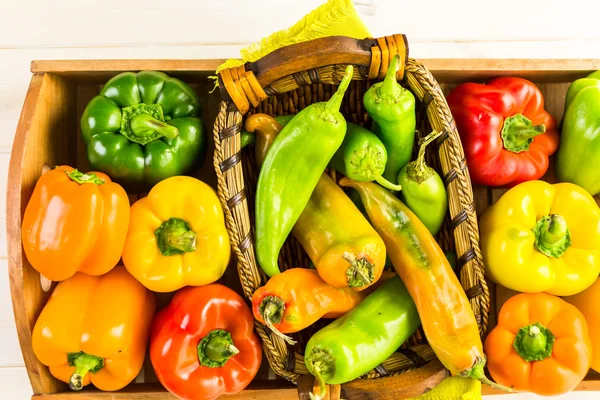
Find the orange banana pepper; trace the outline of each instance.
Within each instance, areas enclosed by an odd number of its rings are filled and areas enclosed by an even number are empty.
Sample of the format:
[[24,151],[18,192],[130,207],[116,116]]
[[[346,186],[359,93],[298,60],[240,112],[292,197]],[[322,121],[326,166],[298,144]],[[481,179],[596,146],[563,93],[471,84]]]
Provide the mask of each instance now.
[[519,391],[529,391],[540,395],[553,396],[565,393],[575,388],[588,372],[592,358],[592,349],[586,319],[576,307],[557,297],[545,293],[531,294],[524,293],[513,296],[501,308],[498,319],[498,324],[487,337],[484,348],[488,358],[488,369],[493,378],[502,385],[510,386]]
[[35,324],[32,336],[32,346],[35,354],[41,363],[49,367],[50,373],[59,380],[68,383],[72,390],[79,390],[91,383],[101,390],[110,391],[121,389],[132,381],[138,374],[143,364],[152,321],[156,308],[154,295],[128,273],[123,266],[118,266],[105,275],[97,277],[79,273],[57,285]]
[[386,270],[376,285],[371,286],[366,290],[358,292],[349,287],[339,288],[334,287],[325,282],[314,269],[293,268],[271,277],[265,286],[261,287],[255,291],[252,298],[253,314],[258,321],[266,325],[275,333],[291,344],[295,343],[292,339],[282,334],[297,332],[311,325],[321,318],[338,318],[352,309],[357,305],[381,283],[385,282],[395,274]]
[[24,214],[22,226],[22,242],[27,259],[35,269],[48,279],[55,281],[62,281],[72,276],[78,271],[91,275],[101,275],[107,273],[118,263],[122,253],[128,228],[130,212],[129,201],[125,190],[106,175],[99,172],[82,173],[69,166],[60,166],[43,174],[37,182]]

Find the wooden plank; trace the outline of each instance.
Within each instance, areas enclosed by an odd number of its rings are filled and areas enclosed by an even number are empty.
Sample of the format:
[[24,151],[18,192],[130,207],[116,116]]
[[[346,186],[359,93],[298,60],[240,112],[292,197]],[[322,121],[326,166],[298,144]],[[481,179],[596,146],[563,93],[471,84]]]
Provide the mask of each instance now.
[[[34,395],[31,400],[97,400],[108,399],[112,400],[121,399],[152,400],[174,400],[178,398],[168,392],[159,384],[136,384],[130,385],[121,391],[113,392],[103,392],[96,389],[85,389],[80,392],[67,391],[67,392],[42,395]],[[280,383],[276,385],[264,384],[252,384],[242,392],[235,394],[219,396],[219,399],[236,400],[249,400],[266,399],[289,400],[298,400],[297,388],[288,383]]]
[[64,386],[56,381],[34,355],[31,345],[31,334],[35,321],[45,302],[49,293],[44,292],[40,284],[40,275],[28,262],[22,251],[21,238],[21,222],[23,213],[34,186],[41,173],[43,164],[57,165],[68,160],[69,154],[75,155],[69,133],[74,128],[66,121],[74,109],[72,88],[62,79],[48,75],[36,74],[32,79],[25,101],[16,134],[9,168],[7,206],[7,224],[9,259],[9,269],[13,307],[22,352],[34,393],[50,393],[58,391]]

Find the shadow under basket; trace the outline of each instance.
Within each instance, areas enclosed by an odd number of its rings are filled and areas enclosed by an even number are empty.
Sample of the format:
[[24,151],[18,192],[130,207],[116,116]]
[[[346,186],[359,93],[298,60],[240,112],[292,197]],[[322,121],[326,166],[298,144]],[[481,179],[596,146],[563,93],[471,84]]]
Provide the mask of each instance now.
[[[444,251],[455,251],[458,259],[456,272],[469,299],[482,336],[486,333],[490,308],[490,296],[484,275],[473,192],[460,139],[452,116],[440,86],[428,70],[416,60],[409,58],[405,35],[394,35],[383,38],[358,40],[346,37],[329,37],[281,48],[255,62],[219,72],[219,82],[222,99],[214,128],[215,153],[214,164],[218,181],[218,193],[225,211],[228,228],[238,259],[238,271],[245,296],[250,300],[255,290],[266,283],[267,278],[257,263],[254,245],[254,198],[258,175],[253,152],[241,149],[240,131],[246,116],[255,113],[265,113],[272,116],[293,114],[313,103],[327,101],[335,91],[349,63],[355,66],[353,80],[345,95],[341,110],[347,121],[369,127],[371,122],[363,104],[363,96],[371,84],[383,79],[393,56],[397,54],[401,57],[401,67],[397,75],[399,82],[416,96],[417,135],[423,136],[435,129],[442,134],[427,150],[427,161],[441,176],[448,192],[449,210],[442,229],[436,238]],[[308,391],[314,383],[305,366],[303,357],[305,346],[311,335],[331,321],[326,319],[292,336],[298,343],[292,347],[262,324],[255,322],[268,360],[275,373],[301,386],[309,380]],[[367,379],[393,377],[414,369],[423,367],[437,358],[419,329],[403,346],[379,366],[362,377]],[[308,266],[310,260],[298,242],[290,235],[280,253],[279,264],[281,270]],[[380,391],[394,391],[395,386],[379,382]],[[330,390],[342,391],[342,397],[349,398],[345,385]],[[300,387],[300,397],[305,398]]]

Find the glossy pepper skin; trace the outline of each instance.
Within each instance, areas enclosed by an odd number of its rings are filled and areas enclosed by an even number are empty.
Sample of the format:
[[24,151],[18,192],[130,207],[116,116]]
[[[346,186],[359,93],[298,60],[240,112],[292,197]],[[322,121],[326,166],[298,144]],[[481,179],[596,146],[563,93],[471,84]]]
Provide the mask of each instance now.
[[543,293],[536,294],[519,294],[509,299],[501,308],[498,319],[498,325],[490,332],[485,342],[485,349],[488,356],[488,368],[491,375],[498,383],[512,387],[518,391],[529,391],[540,395],[553,396],[565,393],[575,388],[588,372],[592,357],[592,349],[586,320],[580,311],[560,298]]
[[530,293],[545,292],[560,296],[567,296],[579,293],[594,283],[600,272],[600,209],[589,193],[574,184],[566,183],[552,184],[542,181],[529,181],[521,184],[509,190],[493,205],[486,210],[480,221],[480,228],[482,252],[487,276],[495,282],[513,290]]
[[427,146],[441,134],[434,131],[423,139],[420,143],[420,149],[416,160],[412,161],[402,168],[398,176],[398,182],[402,187],[401,198],[408,207],[415,213],[428,229],[432,235],[436,235],[439,231],[444,221],[448,208],[448,200],[445,186],[439,174],[425,162],[425,151]]
[[224,394],[234,394],[243,390],[252,380],[260,367],[262,352],[260,342],[253,331],[254,321],[251,312],[241,297],[228,287],[218,284],[212,284],[202,287],[187,287],[177,292],[168,307],[159,312],[153,322],[150,343],[150,358],[158,379],[165,388],[180,399],[189,400],[213,400]]
[[[351,287],[357,290],[363,290],[379,280],[385,264],[385,245],[379,236],[360,212],[339,186],[324,173],[319,180],[305,207],[291,232],[304,248],[323,280],[336,288]],[[281,127],[274,118],[264,114],[255,114],[246,119],[246,129],[256,133],[255,158],[259,167]]]
[[131,274],[150,290],[157,292],[171,292],[186,286],[200,286],[214,282],[222,276],[229,262],[231,250],[221,205],[214,190],[203,182],[195,178],[184,176],[166,178],[151,189],[148,196],[137,201],[131,206],[131,220],[122,257],[124,264]]
[[340,147],[346,132],[346,122],[339,110],[344,94],[350,83],[353,73],[353,67],[349,65],[337,91],[328,102],[314,103],[299,112],[277,136],[265,158],[264,165],[260,172],[257,185],[255,217],[256,223],[256,250],[258,263],[268,276],[272,276],[280,272],[277,261],[280,250],[307,203],[313,191],[334,153]]
[[391,190],[398,191],[402,189],[401,186],[395,184],[382,177],[387,163],[387,151],[381,140],[373,133],[367,129],[352,123],[347,123],[347,128],[346,135],[342,144],[336,152],[330,162],[329,166],[354,180],[361,181],[374,181]]
[[272,277],[266,284],[255,291],[252,298],[253,312],[255,318],[260,322],[267,325],[274,333],[279,335],[289,343],[296,343],[284,334],[297,332],[311,325],[321,318],[338,318],[356,306],[359,302],[365,298],[367,292],[357,292],[349,288],[335,288],[322,280],[314,269],[294,268],[285,271]]
[[573,183],[582,187],[594,196],[600,193],[600,70],[592,73],[585,78],[574,81],[568,89],[565,102],[565,110],[562,125],[561,139],[555,171],[557,177],[560,181]]
[[531,82],[522,78],[502,77],[491,80],[487,84],[465,83],[458,86],[446,97],[457,126],[463,145],[472,183],[490,186],[513,186],[522,182],[541,178],[547,171],[549,164],[549,157],[557,150],[559,139],[555,120],[544,108],[544,101],[541,91]]
[[485,357],[477,323],[468,299],[444,253],[426,227],[411,210],[389,191],[372,182],[358,182],[344,178],[339,182],[343,186],[348,186],[357,189],[372,224],[384,240],[390,258],[396,271],[404,283],[416,305],[427,340],[441,362],[452,374],[476,378],[490,385],[495,385],[486,378],[484,373]]
[[133,278],[121,265],[106,274],[96,277],[79,273],[57,285],[37,320],[32,335],[32,346],[35,354],[41,363],[48,366],[52,375],[59,380],[68,383],[72,390],[80,390],[90,382],[100,390],[113,391],[121,389],[135,379],[143,364],[151,325],[155,312],[155,296]]
[[32,266],[45,277],[53,281],[61,281],[71,277],[78,271],[91,275],[102,275],[112,269],[119,261],[124,245],[130,217],[129,200],[124,189],[101,172],[90,172],[85,174],[69,166],[60,166],[43,174],[37,182],[24,214],[22,226],[22,241],[25,254]]
[[384,81],[372,85],[362,98],[366,110],[374,121],[373,130],[380,138],[387,150],[387,161],[383,177],[387,180],[395,184],[401,168],[408,164],[412,156],[416,126],[415,99],[413,94],[408,90],[402,87],[397,81],[396,74],[399,68],[400,57],[395,56],[390,64]]
[[564,300],[573,305],[581,312],[587,321],[590,338],[591,340],[593,357],[591,366],[596,372],[600,372],[600,310],[597,305],[600,304],[600,279],[597,279],[589,288],[573,296],[565,297]]
[[384,361],[398,349],[416,330],[421,325],[416,306],[399,276],[394,276],[372,293],[355,308],[314,334],[307,343],[305,353],[305,364],[310,373],[316,376],[321,384],[321,393],[324,393],[324,384],[342,384],[355,379],[368,372]]
[[82,137],[87,149],[87,156],[92,168],[102,171],[128,189],[139,190],[148,188],[162,180],[172,176],[186,174],[201,164],[206,148],[207,139],[204,125],[200,118],[201,108],[198,96],[188,85],[161,72],[153,71],[142,71],[137,73],[125,72],[117,75],[106,83],[100,93],[89,102],[81,118]]

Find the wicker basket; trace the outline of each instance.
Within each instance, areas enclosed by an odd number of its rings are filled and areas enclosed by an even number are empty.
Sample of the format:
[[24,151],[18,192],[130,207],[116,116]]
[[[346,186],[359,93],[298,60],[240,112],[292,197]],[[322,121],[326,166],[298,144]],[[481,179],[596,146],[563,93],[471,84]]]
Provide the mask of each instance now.
[[[329,37],[281,48],[255,62],[220,72],[219,78],[222,100],[214,127],[215,152],[214,165],[218,180],[218,193],[225,211],[229,232],[238,260],[238,272],[245,295],[249,300],[254,291],[267,281],[256,260],[254,246],[254,195],[258,176],[252,151],[240,151],[240,132],[245,114],[257,112],[278,115],[294,113],[315,102],[326,101],[335,90],[348,64],[355,65],[353,81],[345,96],[342,111],[347,120],[363,125],[370,120],[363,106],[362,98],[371,83],[383,79],[390,61],[395,54],[400,54],[402,66],[397,74],[400,81],[414,93],[417,100],[417,129],[426,135],[432,128],[443,132],[436,144],[428,147],[428,161],[440,174],[447,187],[449,200],[449,214],[437,239],[444,250],[455,250],[458,258],[457,273],[470,301],[482,335],[487,331],[490,297],[484,274],[472,189],[461,144],[454,121],[439,85],[423,65],[408,57],[408,46],[404,35],[392,35],[384,38],[357,40],[346,37]],[[262,339],[265,352],[272,369],[279,375],[297,383],[301,376],[308,374],[303,361],[304,346],[312,333],[325,324],[321,322],[293,336],[299,343],[291,347],[257,321],[256,329]],[[434,359],[435,355],[427,344],[423,333],[419,331],[384,363],[366,375],[365,379],[397,375],[421,366]],[[290,235],[280,254],[279,264],[282,269],[308,265],[308,258],[299,243]]]

